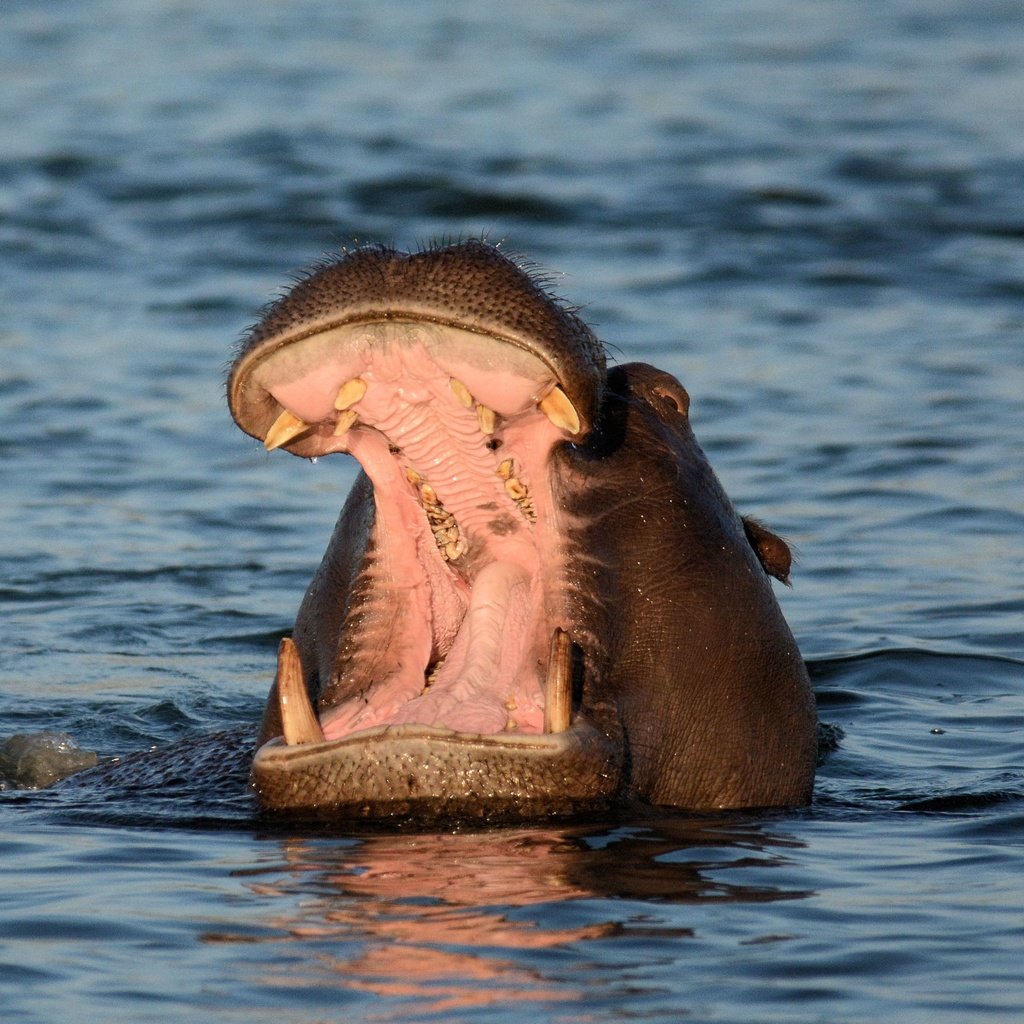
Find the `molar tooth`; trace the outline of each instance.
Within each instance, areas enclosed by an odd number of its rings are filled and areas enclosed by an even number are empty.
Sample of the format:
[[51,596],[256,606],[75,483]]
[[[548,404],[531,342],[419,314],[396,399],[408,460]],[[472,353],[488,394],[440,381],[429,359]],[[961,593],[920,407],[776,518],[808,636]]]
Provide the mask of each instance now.
[[420,495],[425,505],[430,506],[438,506],[438,501],[437,496],[433,487],[427,483],[420,484]]
[[342,384],[337,394],[334,404],[334,408],[339,411],[347,410],[358,401],[363,398],[367,390],[367,384],[363,379],[355,377]]
[[473,397],[468,388],[460,381],[452,376],[449,381],[449,385],[451,390],[465,408],[470,409],[473,407]]
[[579,416],[571,401],[561,387],[556,385],[551,392],[538,403],[539,408],[555,426],[572,434],[578,433],[580,428]]
[[436,527],[433,531],[433,535],[437,544],[440,549],[446,549],[450,546],[457,546],[460,539],[460,535],[457,528],[450,528]]
[[498,476],[507,481],[512,476],[513,468],[513,460],[509,458],[502,461],[498,466],[496,471]]
[[572,686],[572,647],[569,634],[557,626],[552,633],[547,676],[545,687],[544,732],[553,734],[563,732],[569,727],[571,716]]
[[439,549],[448,561],[453,561],[459,558],[466,553],[468,549],[468,545],[465,539],[459,534],[453,541],[435,534]]
[[405,470],[405,474],[408,481],[415,486],[418,486],[423,483],[423,478],[416,470],[410,467]]
[[324,741],[324,735],[311,704],[303,679],[301,666],[296,646],[291,638],[284,637],[279,644],[277,675],[276,681],[279,707],[285,743],[291,745],[320,743]]
[[528,498],[529,491],[521,481],[514,477],[511,477],[505,480],[504,488],[506,492],[513,500],[518,501]]
[[271,451],[287,443],[312,429],[311,425],[300,419],[287,410],[283,410],[267,432],[264,442],[266,450]]
[[480,428],[483,433],[489,435],[494,432],[496,425],[496,413],[491,409],[483,405],[477,405],[477,417]]
[[333,432],[335,437],[340,437],[345,435],[356,422],[359,416],[355,410],[348,409],[340,412]]

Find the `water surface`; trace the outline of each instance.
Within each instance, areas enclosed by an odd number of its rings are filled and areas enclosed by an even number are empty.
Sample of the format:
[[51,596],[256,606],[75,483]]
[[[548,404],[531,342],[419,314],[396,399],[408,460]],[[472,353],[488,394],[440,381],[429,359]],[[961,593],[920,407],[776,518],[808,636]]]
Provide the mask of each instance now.
[[275,656],[355,472],[351,462],[268,456],[229,423],[221,383],[233,341],[297,269],[342,244],[484,235],[542,263],[622,361],[645,358],[677,374],[691,392],[693,426],[736,505],[782,532],[800,552],[792,589],[778,595],[813,673],[822,720],[844,731],[807,810],[693,819],[685,816],[423,834],[266,829],[239,779],[222,792],[7,790],[0,794],[0,996],[9,1020],[542,1021],[1014,1021],[1020,1018],[1024,809],[1024,588],[1021,584],[1024,276],[1024,13],[1018,3],[665,2],[405,3],[34,3],[7,0],[0,37],[0,522],[0,737],[54,729],[109,757],[243,727],[258,718]]

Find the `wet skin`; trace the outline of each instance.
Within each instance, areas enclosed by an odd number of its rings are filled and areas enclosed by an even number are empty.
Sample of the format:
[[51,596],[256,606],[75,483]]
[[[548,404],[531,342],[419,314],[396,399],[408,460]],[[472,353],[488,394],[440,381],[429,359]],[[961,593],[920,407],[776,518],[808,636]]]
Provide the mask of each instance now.
[[267,445],[307,457],[347,451],[363,467],[299,611],[292,639],[283,640],[251,775],[261,803],[267,810],[328,817],[517,819],[581,813],[626,799],[690,809],[797,805],[810,800],[815,760],[815,709],[805,667],[773,594],[768,574],[788,579],[790,552],[769,530],[736,514],[690,431],[687,393],[671,375],[643,364],[606,368],[602,345],[572,310],[546,292],[543,282],[485,243],[472,241],[410,254],[379,247],[358,250],[320,267],[271,307],[246,338],[230,373],[229,402],[238,426]]

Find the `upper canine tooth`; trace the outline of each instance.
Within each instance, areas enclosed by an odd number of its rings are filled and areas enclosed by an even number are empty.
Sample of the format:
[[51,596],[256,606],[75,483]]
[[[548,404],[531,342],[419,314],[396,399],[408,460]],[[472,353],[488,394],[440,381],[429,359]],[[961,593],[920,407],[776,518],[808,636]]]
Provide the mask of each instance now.
[[559,733],[569,728],[571,717],[572,689],[572,644],[568,633],[557,626],[552,634],[544,696],[544,733]]
[[493,434],[496,424],[496,413],[491,409],[483,405],[477,405],[477,415],[478,421],[481,431],[485,434]]
[[358,419],[358,414],[355,410],[347,409],[340,412],[336,424],[334,431],[334,436],[339,437],[345,435]]
[[334,408],[339,411],[346,410],[365,396],[367,385],[363,379],[357,377],[349,380],[340,387],[334,403]]
[[580,419],[571,401],[561,387],[556,385],[551,392],[538,403],[540,409],[554,425],[572,434],[578,433],[580,428]]
[[460,381],[452,376],[449,381],[449,385],[451,390],[465,408],[470,409],[473,405],[473,397],[468,388]]
[[291,638],[285,637],[280,641],[276,682],[280,714],[285,742],[289,745],[320,743],[324,741],[322,729],[312,708],[303,678],[301,664],[295,644]]
[[273,423],[265,437],[264,444],[267,451],[271,451],[287,443],[312,429],[311,425],[302,420],[287,410],[284,410]]

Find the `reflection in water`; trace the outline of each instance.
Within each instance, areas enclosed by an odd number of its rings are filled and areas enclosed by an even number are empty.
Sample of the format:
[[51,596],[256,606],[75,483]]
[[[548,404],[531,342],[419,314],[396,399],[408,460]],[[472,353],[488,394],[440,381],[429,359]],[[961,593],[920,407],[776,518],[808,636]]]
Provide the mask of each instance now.
[[[785,863],[785,849],[800,845],[759,825],[730,820],[700,821],[666,819],[651,827],[605,828],[590,826],[517,828],[465,833],[379,834],[356,838],[276,837],[282,861],[242,873],[252,896],[281,898],[281,910],[265,923],[286,940],[307,945],[300,957],[286,959],[290,984],[324,986],[332,981],[348,993],[415,1000],[421,1012],[432,1013],[503,1003],[578,1001],[583,995],[582,980],[562,974],[551,951],[571,943],[627,936],[690,938],[692,929],[660,922],[653,904],[757,902],[803,898],[808,892],[763,884],[765,870]],[[613,898],[623,914],[616,920],[587,920],[596,905],[583,903],[593,897]],[[247,941],[246,936],[208,935],[210,941]]]

